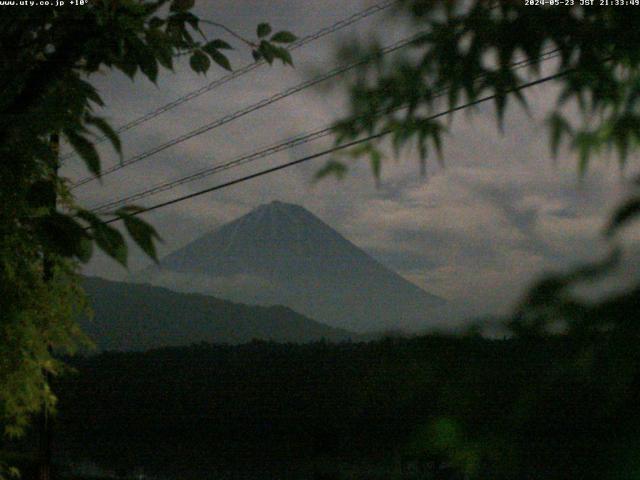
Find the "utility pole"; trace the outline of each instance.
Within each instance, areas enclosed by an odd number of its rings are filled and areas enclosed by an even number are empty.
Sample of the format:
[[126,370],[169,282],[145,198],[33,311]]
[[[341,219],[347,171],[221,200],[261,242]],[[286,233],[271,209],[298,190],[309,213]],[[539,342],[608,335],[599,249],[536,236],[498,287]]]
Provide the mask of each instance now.
[[[51,417],[47,403],[45,401],[42,408],[39,437],[39,459],[38,480],[51,480],[52,448],[52,432]],[[51,200],[50,209],[51,213],[55,212],[57,205],[57,184],[59,164],[59,133],[53,133],[50,138],[50,145],[52,153],[51,178],[54,185],[54,194]],[[51,281],[53,276],[53,267],[51,259],[47,257],[46,252],[43,261],[43,278],[46,283]],[[44,378],[47,386],[50,382],[50,376],[48,372],[44,372]]]

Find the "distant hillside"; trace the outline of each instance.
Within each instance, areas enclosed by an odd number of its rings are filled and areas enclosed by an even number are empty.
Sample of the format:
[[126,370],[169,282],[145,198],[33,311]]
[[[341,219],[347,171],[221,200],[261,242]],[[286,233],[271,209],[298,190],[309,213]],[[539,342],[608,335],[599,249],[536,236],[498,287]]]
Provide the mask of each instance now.
[[284,305],[329,325],[361,332],[401,329],[420,330],[434,327],[439,319],[432,309],[445,303],[442,299],[423,290],[384,266],[306,209],[300,206],[276,201],[258,207],[247,214],[205,235],[162,259],[159,267],[153,266],[134,276],[133,280],[171,288],[172,290],[204,293],[238,302],[261,305]]
[[162,346],[179,346],[202,342],[239,344],[255,339],[272,340],[282,342],[307,342],[324,338],[333,341],[344,340],[352,336],[349,332],[314,321],[284,306],[263,307],[239,304],[204,295],[179,293],[162,288],[146,285],[114,282],[96,278],[84,278],[84,286],[96,315],[92,320],[83,319],[80,323],[101,350],[141,350]]

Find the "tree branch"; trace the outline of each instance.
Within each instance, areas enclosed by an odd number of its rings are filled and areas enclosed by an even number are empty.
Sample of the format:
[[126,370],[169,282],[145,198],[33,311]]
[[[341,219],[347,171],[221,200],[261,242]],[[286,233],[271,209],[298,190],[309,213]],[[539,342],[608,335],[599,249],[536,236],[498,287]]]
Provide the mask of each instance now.
[[257,48],[257,45],[253,42],[245,38],[231,29],[224,25],[213,21],[204,19],[200,19],[200,22],[214,26],[220,28],[224,30],[231,35],[236,38],[253,48]]

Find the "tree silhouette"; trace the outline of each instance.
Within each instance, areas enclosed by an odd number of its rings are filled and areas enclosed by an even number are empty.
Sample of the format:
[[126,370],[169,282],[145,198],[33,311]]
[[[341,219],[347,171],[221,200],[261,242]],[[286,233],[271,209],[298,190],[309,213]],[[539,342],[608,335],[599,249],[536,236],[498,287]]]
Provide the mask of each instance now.
[[[517,2],[402,0],[396,10],[417,33],[413,43],[392,58],[380,54],[376,61],[362,66],[349,80],[350,113],[335,125],[337,144],[374,137],[348,154],[369,159],[374,175],[379,177],[382,158],[381,142],[388,136],[396,154],[411,145],[416,145],[422,167],[434,151],[439,156],[447,129],[440,113],[491,100],[495,105],[497,128],[501,128],[507,106],[514,101],[527,108],[524,86],[554,81],[561,89],[547,120],[552,155],[563,145],[576,155],[578,175],[584,175],[593,156],[614,152],[623,168],[638,151],[640,143],[640,30],[628,26],[640,23],[638,2],[602,2],[598,5],[577,1],[536,5],[528,0]],[[455,468],[477,478],[632,478],[639,470],[630,453],[637,444],[636,416],[630,406],[640,380],[637,311],[640,300],[638,283],[625,292],[596,302],[577,295],[574,286],[603,277],[619,263],[621,251],[616,233],[640,214],[640,177],[633,182],[630,198],[614,212],[605,233],[611,244],[611,254],[601,262],[583,266],[574,271],[546,276],[532,287],[512,317],[504,321],[513,334],[531,344],[559,333],[568,338],[569,356],[543,372],[535,372],[530,388],[520,392],[517,400],[496,414],[487,412],[488,402],[471,385],[451,395],[451,412],[434,423],[423,441],[447,454]],[[339,159],[332,159],[317,174],[344,176],[348,167]],[[354,43],[340,51],[341,56],[377,52],[376,41],[368,45]],[[564,106],[575,105],[578,114],[569,117]],[[542,63],[550,54],[557,58],[543,70]],[[470,417],[460,410],[473,400]],[[491,417],[490,428],[482,427]]]
[[[176,56],[188,56],[190,69],[204,75],[213,64],[230,71],[231,65],[224,53],[232,46],[221,38],[209,38],[203,29],[209,24],[224,28],[228,35],[249,45],[255,59],[291,64],[291,56],[283,46],[295,40],[295,35],[285,31],[273,33],[268,23],[257,25],[256,40],[249,40],[212,20],[201,19],[192,12],[195,0],[95,0],[80,8],[32,8],[4,7],[0,25],[0,152],[1,159],[0,186],[0,419],[9,435],[21,434],[30,416],[44,404],[51,408],[56,401],[44,373],[58,374],[64,367],[52,354],[72,352],[87,340],[74,322],[79,313],[86,308],[77,277],[79,265],[89,260],[95,245],[122,265],[127,263],[127,247],[121,232],[75,202],[68,180],[58,176],[58,137],[65,139],[93,176],[100,177],[101,163],[93,138],[101,134],[120,152],[120,138],[107,121],[94,112],[104,102],[90,81],[97,72],[117,70],[132,78],[144,77],[155,83],[161,70],[172,70]],[[127,206],[110,213],[108,218],[119,218],[135,243],[153,259],[156,255],[155,245],[159,238],[154,228],[133,215],[138,207]]]

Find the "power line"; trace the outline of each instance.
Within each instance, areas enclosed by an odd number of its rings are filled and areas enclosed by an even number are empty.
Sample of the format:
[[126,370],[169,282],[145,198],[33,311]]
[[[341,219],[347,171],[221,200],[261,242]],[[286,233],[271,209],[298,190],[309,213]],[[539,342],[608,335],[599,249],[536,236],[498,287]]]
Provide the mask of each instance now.
[[[171,147],[219,127],[306,89],[351,70],[366,63],[380,55],[385,55],[398,50],[414,42],[422,34],[418,34],[397,42],[371,55],[367,56],[349,64],[337,67],[326,73],[266,98],[244,108],[231,113],[155,147],[107,169],[101,173],[101,178],[128,166],[139,162]],[[72,184],[71,190],[95,180],[100,177],[90,175]]]
[[[390,128],[374,134],[303,157],[295,160],[226,182],[189,194],[145,208],[139,210],[131,213],[130,215],[137,215],[155,210],[191,199],[211,192],[219,190],[256,178],[297,165],[367,142],[383,137],[393,132]],[[425,118],[425,120],[433,120],[453,113],[497,98],[498,94],[492,94],[462,105],[450,108],[446,110]],[[509,93],[526,89],[561,77],[568,73],[573,69],[568,69],[541,78],[533,81],[527,82],[509,90],[503,93]],[[120,216],[109,220],[104,221],[103,224],[109,224],[121,220]]]
[[[244,155],[227,162],[200,170],[189,175],[170,181],[160,183],[141,191],[122,198],[103,203],[91,209],[95,213],[106,213],[105,210],[112,208],[165,191],[170,190],[180,185],[201,179],[222,171],[241,166],[272,155],[281,151],[286,150],[323,138],[332,134],[333,126],[328,126],[310,133],[302,135],[270,146],[252,153]],[[558,56],[558,49],[552,49],[535,58],[512,63],[512,70],[523,68],[539,61],[546,61]],[[436,92],[435,97],[441,96],[447,89]],[[395,110],[405,108],[401,107]]]
[[252,153],[241,156],[228,162],[203,169],[184,177],[168,182],[164,182],[137,193],[92,207],[91,211],[95,213],[103,213],[104,210],[111,208],[168,190],[172,189],[180,185],[204,178],[218,172],[223,171],[249,163],[259,159],[267,157],[281,151],[290,149],[331,135],[333,131],[333,127],[327,127],[308,134],[304,134],[288,140],[274,144],[263,149]]
[[[221,77],[202,87],[186,94],[135,119],[116,128],[115,129],[116,133],[122,133],[161,115],[166,112],[180,105],[198,97],[258,68],[267,63],[262,59],[259,61],[247,64],[222,77]],[[367,8],[341,20],[312,34],[306,36],[298,40],[287,47],[288,51],[293,51],[330,34],[338,31],[356,23],[368,17],[386,9],[399,0],[387,0]],[[65,160],[75,156],[75,152],[72,151],[62,156],[60,160]],[[108,137],[100,136],[93,143],[98,144],[106,141]]]

